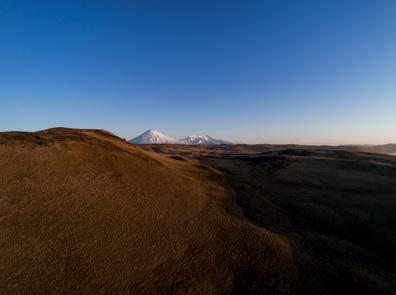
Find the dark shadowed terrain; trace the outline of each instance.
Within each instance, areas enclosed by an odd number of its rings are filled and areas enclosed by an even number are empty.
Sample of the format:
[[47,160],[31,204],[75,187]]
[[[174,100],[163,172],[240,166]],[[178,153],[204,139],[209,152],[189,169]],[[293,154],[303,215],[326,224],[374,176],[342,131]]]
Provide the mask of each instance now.
[[342,148],[350,150],[367,152],[374,153],[385,154],[392,155],[396,155],[396,144],[384,144],[382,145],[357,145],[341,146]]
[[35,133],[15,132],[0,133],[0,294],[336,294],[396,294],[396,157],[346,150],[297,146],[245,145],[226,146],[132,145],[106,131],[57,128]]

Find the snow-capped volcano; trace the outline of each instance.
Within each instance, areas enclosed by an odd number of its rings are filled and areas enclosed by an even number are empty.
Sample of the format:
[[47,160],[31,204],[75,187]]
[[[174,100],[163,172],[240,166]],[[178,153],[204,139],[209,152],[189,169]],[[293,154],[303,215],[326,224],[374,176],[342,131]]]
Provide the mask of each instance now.
[[175,144],[198,145],[211,145],[228,144],[232,144],[231,142],[214,138],[207,135],[194,135],[186,137],[180,140],[178,140],[169,136],[165,135],[158,131],[150,129],[138,136],[128,141],[131,143],[138,144]]
[[191,135],[193,136],[189,136],[180,140],[180,143],[184,144],[193,145],[211,145],[226,144],[230,144],[232,143],[224,140],[216,139],[207,135]]
[[148,130],[142,134],[134,138],[129,141],[130,143],[139,144],[175,144],[180,142],[178,140],[163,134],[159,131],[153,130],[149,129],[151,130]]

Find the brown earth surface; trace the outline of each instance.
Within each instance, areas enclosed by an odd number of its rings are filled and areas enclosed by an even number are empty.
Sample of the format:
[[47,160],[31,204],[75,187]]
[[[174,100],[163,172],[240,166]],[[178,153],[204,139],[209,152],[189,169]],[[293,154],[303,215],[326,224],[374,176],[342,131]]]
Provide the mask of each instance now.
[[396,294],[396,157],[358,152],[297,146],[245,145],[215,146],[153,145],[135,146],[104,130],[54,128],[39,132],[5,132],[0,134],[0,294],[333,294],[338,292],[354,294]]

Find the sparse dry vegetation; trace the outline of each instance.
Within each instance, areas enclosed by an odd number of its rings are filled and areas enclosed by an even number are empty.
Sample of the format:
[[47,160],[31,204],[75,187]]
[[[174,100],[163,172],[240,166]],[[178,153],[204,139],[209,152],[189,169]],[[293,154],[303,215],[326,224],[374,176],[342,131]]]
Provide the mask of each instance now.
[[392,294],[396,288],[395,265],[396,251],[396,157],[354,152],[286,146],[233,146],[199,147],[178,145],[134,146],[106,131],[57,128],[34,133],[12,132],[0,133],[0,294],[303,294],[330,294],[348,292],[352,294]]

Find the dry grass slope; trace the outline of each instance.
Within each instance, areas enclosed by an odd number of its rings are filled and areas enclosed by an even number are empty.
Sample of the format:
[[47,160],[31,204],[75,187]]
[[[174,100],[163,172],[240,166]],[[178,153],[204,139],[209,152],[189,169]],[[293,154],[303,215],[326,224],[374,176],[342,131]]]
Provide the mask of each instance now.
[[[144,146],[145,149],[173,157],[180,156],[213,167],[223,176],[222,185],[234,194],[236,202],[243,210],[244,216],[257,225],[287,238],[293,249],[293,264],[295,272],[287,288],[274,293],[288,292],[298,294],[396,294],[396,157],[328,148],[293,146],[277,146],[265,145],[247,146],[239,146],[204,147],[168,146]],[[265,287],[262,292],[270,293]]]
[[0,262],[0,294],[221,294],[244,292],[258,293],[264,289],[271,293],[292,293],[296,285],[295,250],[288,238],[267,228],[256,225],[244,218],[220,172],[192,158],[173,158],[142,150],[103,130],[88,130],[57,128],[34,133],[12,132],[0,134]]

